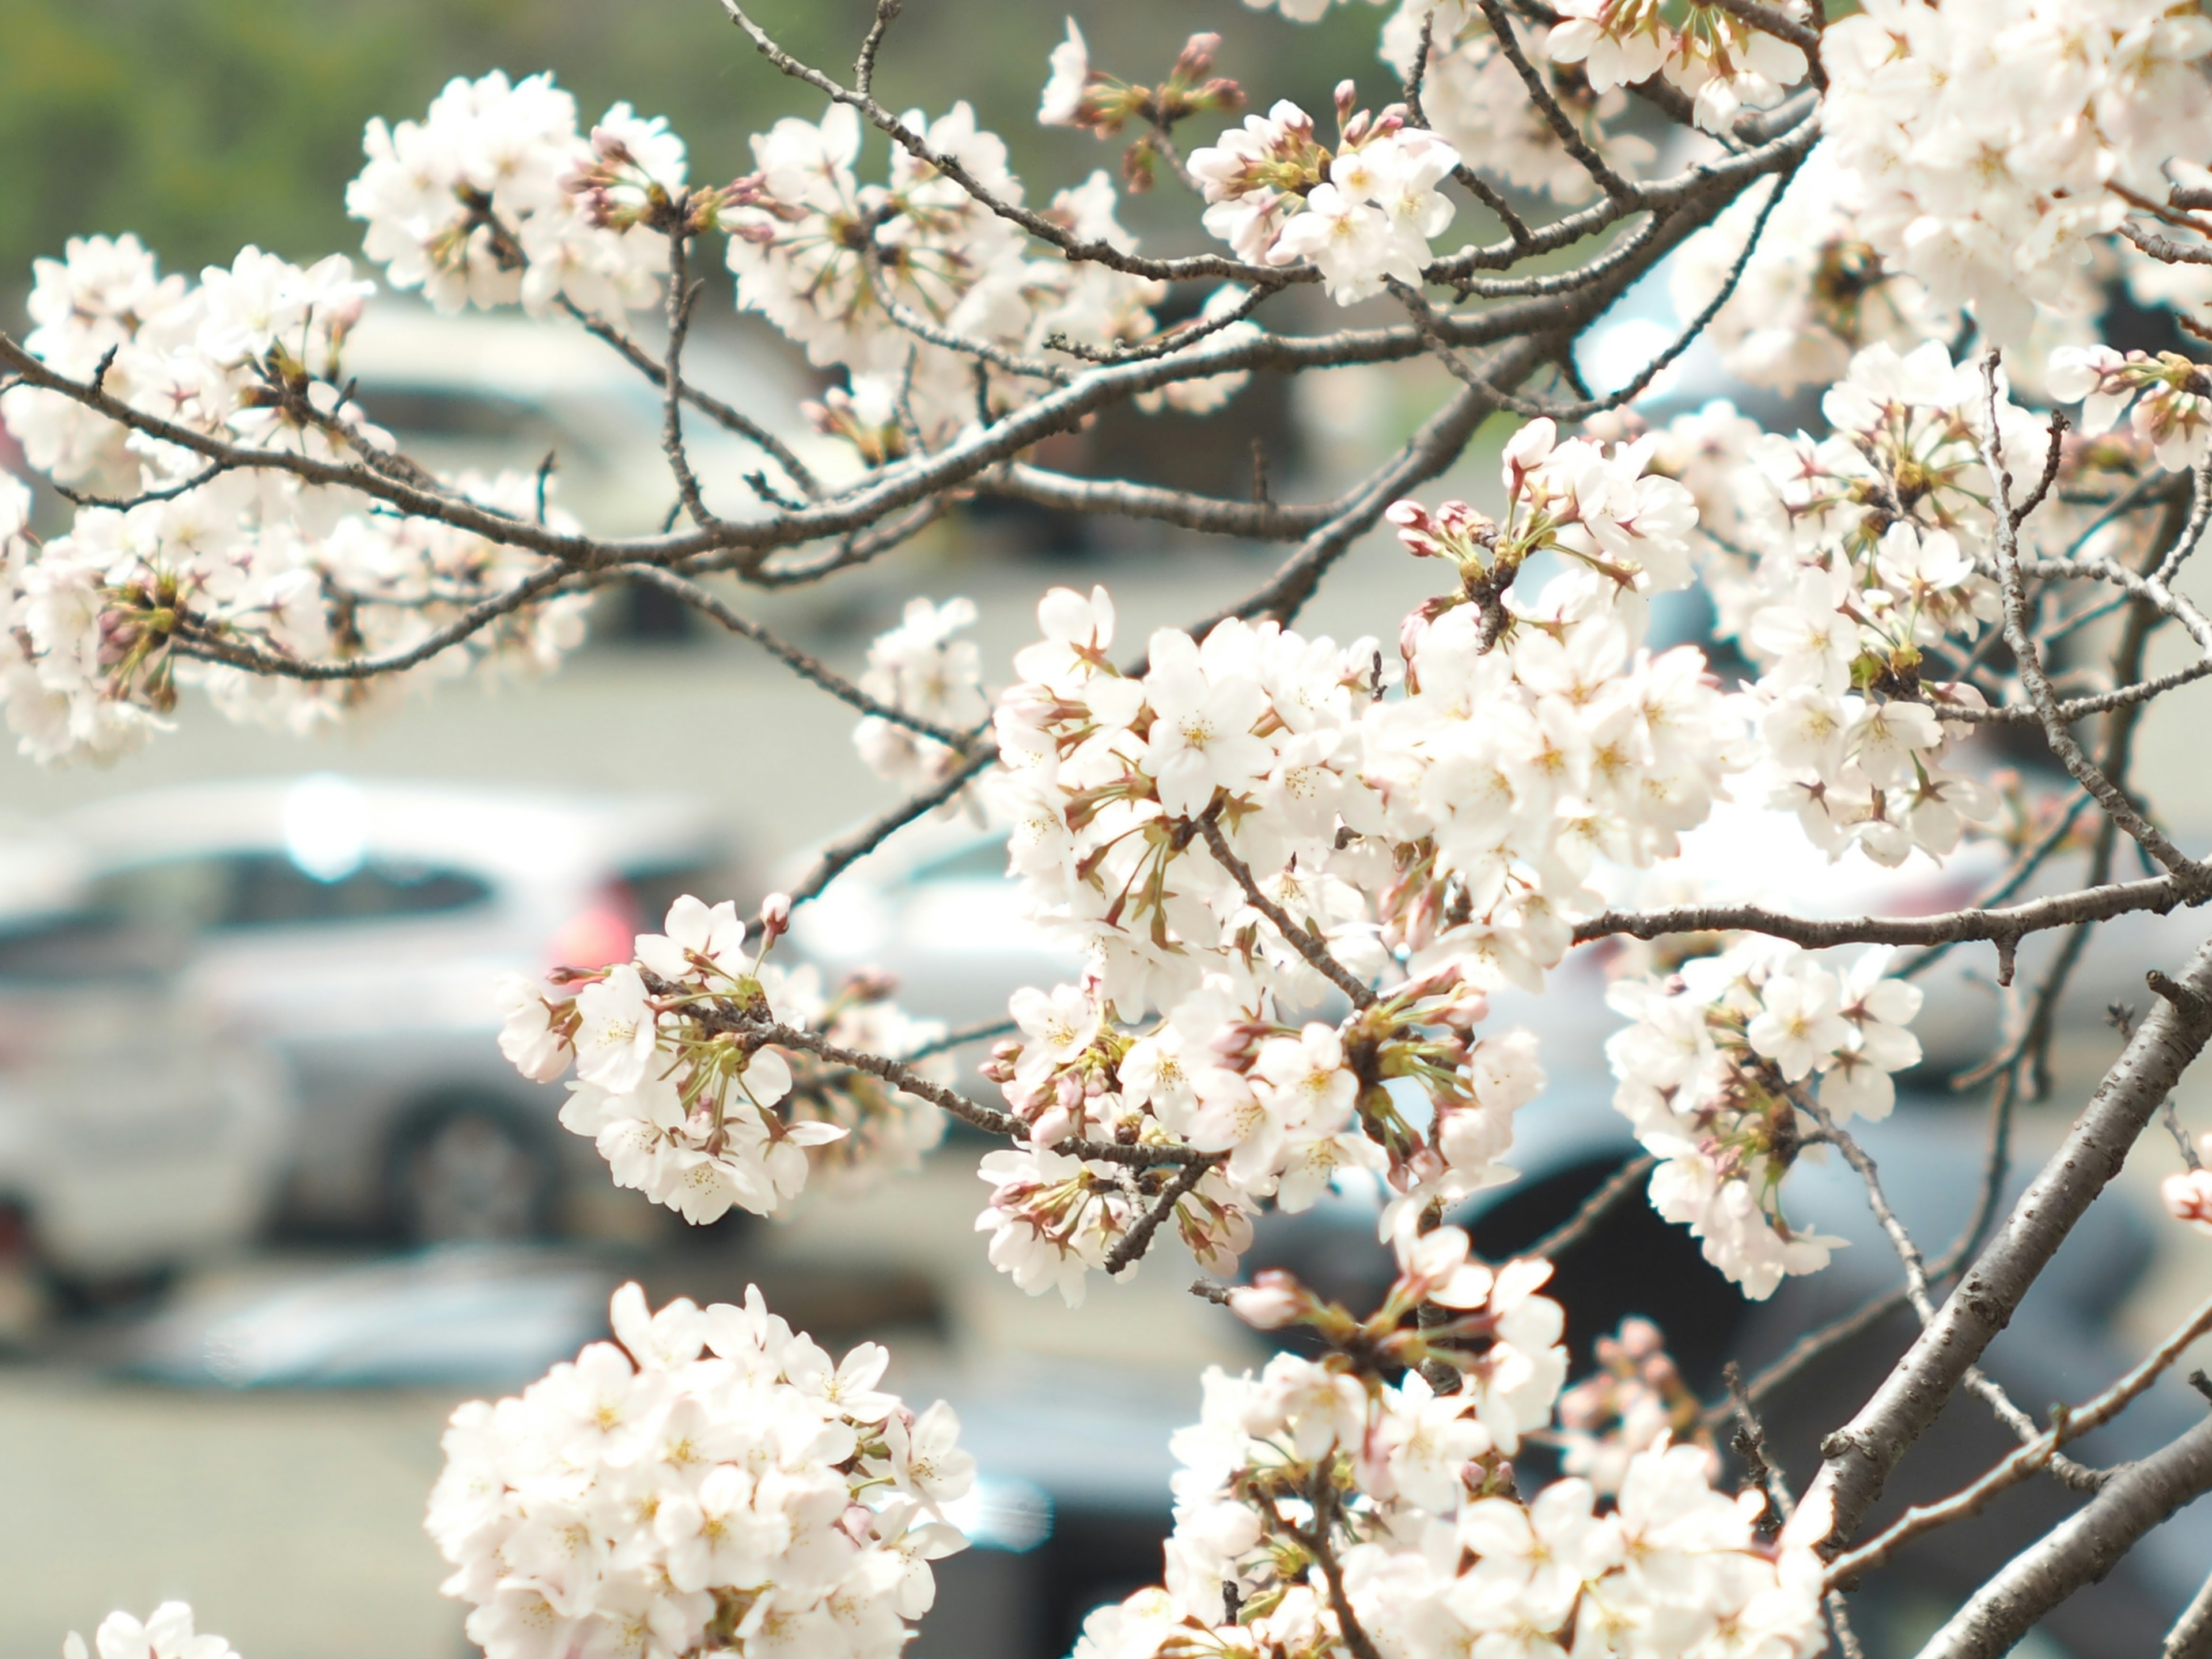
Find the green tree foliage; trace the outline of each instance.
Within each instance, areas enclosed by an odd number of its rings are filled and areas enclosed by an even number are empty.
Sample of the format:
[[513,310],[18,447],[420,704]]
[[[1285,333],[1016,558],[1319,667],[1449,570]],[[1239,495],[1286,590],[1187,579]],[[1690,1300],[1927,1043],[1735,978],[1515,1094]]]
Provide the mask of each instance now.
[[[252,242],[298,259],[358,247],[358,230],[344,217],[342,185],[358,167],[362,125],[374,113],[397,118],[419,112],[448,76],[551,68],[591,118],[618,98],[669,118],[690,143],[696,177],[733,176],[751,166],[745,137],[784,113],[816,112],[819,96],[775,75],[726,21],[713,0],[0,0],[0,293],[22,288],[31,260],[76,234],[136,229],[172,269],[194,269]],[[1177,0],[908,0],[878,88],[887,100],[941,110],[954,87],[1016,146],[1016,163],[1040,182],[1072,183],[1116,155],[1083,135],[1041,131],[1029,121],[1065,9],[1078,15],[1102,64],[1139,79],[1166,69],[1130,55],[1185,28],[1217,27],[1231,43],[1222,64],[1262,100],[1294,95],[1318,112],[1328,107],[1327,64],[1370,61],[1374,14],[1352,6],[1319,28],[1298,28],[1224,0],[1193,6]],[[756,13],[802,57],[833,64],[848,62],[873,0],[759,0]],[[1386,70],[1375,64],[1369,90],[1387,95]]]

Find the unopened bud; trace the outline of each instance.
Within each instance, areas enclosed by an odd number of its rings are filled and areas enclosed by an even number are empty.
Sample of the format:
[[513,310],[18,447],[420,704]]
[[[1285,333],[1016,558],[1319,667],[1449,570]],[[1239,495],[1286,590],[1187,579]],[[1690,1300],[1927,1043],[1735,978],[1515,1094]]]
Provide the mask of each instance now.
[[787,894],[776,892],[768,895],[763,901],[759,915],[760,924],[766,939],[772,941],[787,931],[790,925],[793,901]]
[[1227,1294],[1227,1304],[1232,1312],[1256,1330],[1277,1330],[1297,1322],[1311,1298],[1292,1274],[1277,1268],[1258,1273],[1253,1285],[1232,1288]]

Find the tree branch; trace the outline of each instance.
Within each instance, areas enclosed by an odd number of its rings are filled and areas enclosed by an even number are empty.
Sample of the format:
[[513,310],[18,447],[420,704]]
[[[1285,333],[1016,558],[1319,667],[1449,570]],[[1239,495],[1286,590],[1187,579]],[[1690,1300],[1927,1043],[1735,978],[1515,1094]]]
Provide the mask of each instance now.
[[2212,1415],[2156,1453],[2119,1469],[2091,1502],[1999,1571],[1921,1650],[1919,1659],[1996,1659],[2008,1652],[2049,1610],[2086,1585],[2104,1577],[2142,1535],[2212,1486]]
[[2212,1032],[2212,942],[2194,955],[2180,982],[2197,1005],[2161,997],[2107,1073],[2068,1133],[1936,1316],[1851,1421],[1823,1443],[1824,1463],[1792,1524],[1804,1539],[1832,1554],[1846,1545],[1906,1448],[1930,1425],[2082,1215],[2118,1172],[2135,1141]]

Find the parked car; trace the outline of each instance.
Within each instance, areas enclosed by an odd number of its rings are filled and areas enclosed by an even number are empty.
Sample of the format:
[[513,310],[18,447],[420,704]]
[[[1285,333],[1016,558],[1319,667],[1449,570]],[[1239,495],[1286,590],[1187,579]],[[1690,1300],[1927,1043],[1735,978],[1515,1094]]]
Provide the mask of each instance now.
[[[15,889],[0,913],[0,1336],[20,1334],[38,1322],[54,1288],[77,1294],[142,1284],[250,1238],[268,1213],[281,1158],[288,1106],[279,1071],[177,984],[156,942],[82,909],[49,870],[42,890]],[[0,846],[0,866],[16,878],[45,861],[51,849]]]
[[98,915],[168,942],[186,995],[230,1028],[264,1043],[287,1072],[298,1100],[281,1213],[295,1228],[389,1231],[410,1240],[532,1236],[562,1224],[570,1158],[605,1184],[590,1147],[557,1128],[560,1090],[521,1079],[498,1054],[495,987],[502,974],[628,959],[635,933],[658,921],[678,894],[722,890],[731,852],[702,811],[674,800],[603,800],[321,776],[225,783],[116,798],[68,814],[59,825],[84,858],[86,903]]

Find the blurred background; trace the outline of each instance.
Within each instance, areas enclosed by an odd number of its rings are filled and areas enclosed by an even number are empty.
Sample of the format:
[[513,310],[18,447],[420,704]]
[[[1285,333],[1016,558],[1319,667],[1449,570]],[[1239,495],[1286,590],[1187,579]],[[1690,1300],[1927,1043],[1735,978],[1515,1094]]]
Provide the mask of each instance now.
[[[554,1123],[560,1091],[520,1082],[495,1053],[495,976],[616,955],[680,892],[751,903],[888,798],[852,750],[849,715],[755,653],[647,599],[603,599],[590,647],[542,684],[456,688],[313,742],[224,724],[188,701],[178,731],[108,772],[0,766],[0,1659],[41,1657],[109,1610],[182,1595],[250,1659],[456,1659],[467,1650],[420,1518],[453,1404],[520,1386],[601,1332],[611,1286],[730,1300],[750,1282],[826,1344],[889,1340],[905,1394],[953,1400],[986,1475],[918,1650],[933,1659],[1055,1659],[1089,1608],[1157,1577],[1172,1428],[1195,1417],[1200,1368],[1264,1361],[1258,1340],[1186,1292],[1194,1267],[1170,1249],[1073,1313],[991,1273],[973,1234],[979,1143],[954,1134],[920,1175],[855,1197],[812,1193],[791,1221],[690,1230],[610,1184],[592,1150]],[[176,270],[258,244],[299,259],[358,246],[340,202],[367,117],[416,115],[449,76],[553,68],[590,117],[617,98],[672,118],[702,179],[749,170],[744,136],[819,101],[773,73],[705,0],[0,0],[0,309],[17,328],[31,261],[75,234],[137,231]],[[433,465],[528,468],[554,448],[564,505],[601,530],[637,531],[666,510],[655,397],[581,334],[379,300],[351,347],[365,404]],[[845,586],[746,599],[749,611],[850,672],[909,593],[975,598],[988,679],[1001,684],[1046,586],[1109,582],[1127,640],[1212,612],[1265,577],[1276,550],[979,502]],[[1066,968],[1020,921],[992,836],[957,821],[902,834],[806,912],[790,946],[826,971],[888,967],[915,1012],[968,1024]],[[1708,1399],[1731,1352],[1752,1367],[1897,1279],[1849,1172],[1808,1163],[1791,1182],[1793,1218],[1852,1241],[1830,1272],[1750,1307],[1635,1202],[1560,1264],[1577,1366],[1626,1314],[1652,1315]],[[1214,421],[1110,414],[1051,458],[1070,470],[1242,492],[1258,441],[1285,499],[1338,489],[1404,436],[1442,386],[1419,367],[1256,381]],[[2206,1243],[2156,1221],[2148,1197],[2174,1152],[2155,1131],[1990,1358],[2028,1408],[2094,1393],[2212,1289]],[[1466,1216],[1493,1255],[1540,1236],[1632,1153],[1602,1066],[1604,958],[1585,952],[1540,1004],[1501,998],[1497,1020],[1539,1029],[1553,1089],[1522,1116],[1519,1182]],[[1030,120],[1063,9],[998,0],[909,0],[878,85],[891,101],[973,100],[1040,197],[1115,160],[1112,151]],[[1982,1162],[1979,1098],[1944,1086],[1995,1039],[1990,963],[1961,951],[1929,978],[1928,1059],[1893,1121],[1867,1133],[1907,1223],[1938,1249],[1967,1214]],[[1191,27],[1223,33],[1222,71],[1318,109],[1347,64],[1374,102],[1388,96],[1367,6],[1297,29],[1223,0],[1071,3],[1103,66],[1155,76]],[[2053,1102],[2021,1115],[2017,1161],[2031,1168],[2118,1046],[2105,1005],[2143,1002],[2142,969],[2179,963],[2206,924],[2187,915],[2115,927],[2091,948],[2061,1036]],[[2212,1516],[2184,1515],[2034,1639],[2044,1655],[2142,1652],[2212,1559]],[[1908,1653],[1981,1576],[2062,1510],[2062,1495],[2024,1486],[1975,1532],[1907,1556],[1866,1597],[1869,1649]],[[1971,899],[1996,862],[1832,872],[1741,824],[1721,824],[1697,856],[1781,900],[1821,890],[1835,909],[1943,908]],[[1362,1193],[1264,1229],[1249,1265],[1287,1264],[1362,1308],[1389,1274]],[[819,377],[724,301],[694,338],[698,377],[787,430]],[[1909,1334],[1892,1321],[1778,1396],[1769,1435],[1796,1476]],[[1369,538],[1333,575],[1307,626],[1386,640],[1431,584],[1388,538]],[[2212,829],[2212,785],[2194,732],[2209,692],[2192,687],[2145,721],[2138,776],[2184,830]],[[1674,325],[1662,274],[1627,297],[1584,344],[1586,372],[1616,385]],[[762,0],[760,17],[803,57],[847,64],[871,8],[855,0]],[[1986,1419],[1954,1411],[1908,1464],[1891,1504],[1955,1484],[2002,1450]],[[2202,1406],[2175,1377],[2086,1451],[2112,1461],[2162,1442]],[[1655,416],[1746,393],[1695,351],[1654,392]],[[1429,495],[1492,498],[1499,425]],[[1164,247],[1189,245],[1180,204],[1138,198],[1125,216]],[[751,464],[702,441],[711,495]],[[1693,605],[1662,617],[1668,639],[1703,636]],[[2192,1079],[2181,1109],[2203,1128],[2210,1090]],[[1818,418],[1763,401],[1771,424]]]

